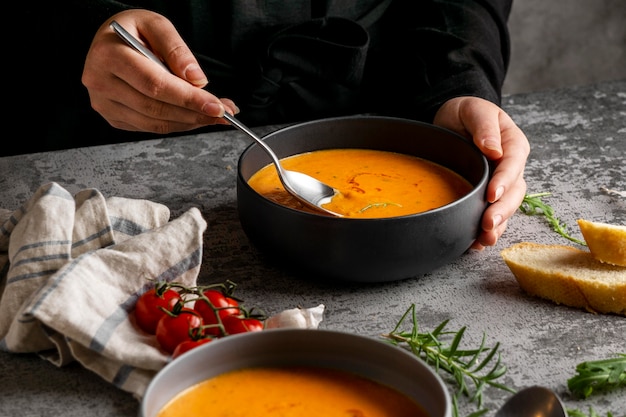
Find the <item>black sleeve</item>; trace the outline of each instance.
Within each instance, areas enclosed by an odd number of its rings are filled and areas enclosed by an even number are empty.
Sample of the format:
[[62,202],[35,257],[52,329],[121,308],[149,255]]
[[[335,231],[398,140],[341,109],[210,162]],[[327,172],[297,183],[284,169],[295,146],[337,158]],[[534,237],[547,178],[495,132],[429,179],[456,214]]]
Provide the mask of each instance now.
[[[46,29],[47,36],[42,34],[42,38],[54,54],[54,61],[60,72],[57,76],[64,80],[63,84],[71,88],[74,95],[72,99],[79,100],[77,93],[82,91],[81,77],[85,59],[95,33],[103,23],[115,13],[129,8],[131,6],[114,1],[106,0],[74,0],[44,7],[47,9],[43,25]],[[89,103],[82,102],[89,107]],[[82,100],[86,97],[81,95]]]
[[474,96],[483,98],[500,105],[501,91],[509,61],[510,45],[507,21],[513,0],[398,0],[393,3],[381,24],[391,26],[383,28],[394,35],[390,37],[382,37],[384,46],[380,52],[388,66],[376,77],[385,82],[392,92],[389,102],[398,102],[397,113],[401,112],[403,116],[431,121],[436,111],[446,101],[457,96]]
[[[30,6],[26,13],[29,18],[29,30],[37,35],[28,37],[33,44],[31,52],[36,51],[47,58],[47,70],[52,72],[59,79],[69,83],[65,87],[75,88],[80,82],[84,61],[93,38],[97,30],[105,21],[117,12],[131,8],[130,5],[110,0],[72,0],[57,2],[42,2]],[[37,61],[33,55],[34,62],[44,63],[46,61]]]

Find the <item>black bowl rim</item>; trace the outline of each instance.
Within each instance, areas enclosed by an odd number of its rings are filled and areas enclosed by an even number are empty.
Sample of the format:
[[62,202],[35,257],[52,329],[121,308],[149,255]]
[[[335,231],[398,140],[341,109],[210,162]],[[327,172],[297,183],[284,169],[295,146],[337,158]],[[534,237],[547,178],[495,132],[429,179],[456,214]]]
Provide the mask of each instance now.
[[258,332],[250,332],[232,335],[225,338],[218,339],[193,349],[170,361],[155,375],[149,383],[141,400],[139,411],[139,417],[146,417],[149,397],[159,384],[163,384],[165,376],[173,369],[177,369],[183,361],[192,361],[199,362],[198,358],[202,358],[207,350],[215,350],[217,344],[235,343],[239,340],[246,341],[246,345],[254,345],[254,338],[260,337],[266,339],[273,337],[277,339],[283,339],[291,334],[294,340],[301,340],[303,335],[307,337],[318,335],[323,339],[339,339],[341,345],[350,339],[357,345],[365,343],[390,352],[395,349],[393,354],[405,361],[409,361],[419,368],[433,380],[444,400],[445,405],[444,409],[445,417],[452,417],[452,399],[444,381],[434,369],[412,353],[408,351],[371,336],[364,335],[339,330],[327,329],[281,328],[274,329],[268,329]]
[[386,116],[366,116],[358,115],[356,116],[345,116],[320,119],[289,125],[271,132],[261,137],[264,140],[276,134],[281,134],[288,131],[300,129],[308,125],[317,124],[321,122],[328,122],[359,119],[370,120],[375,119],[419,125],[433,129],[442,131],[452,136],[469,144],[480,157],[483,163],[483,174],[472,190],[462,197],[448,204],[423,212],[399,216],[376,218],[337,217],[321,213],[304,211],[285,206],[275,202],[260,195],[253,189],[243,177],[241,170],[242,161],[251,150],[260,146],[253,142],[245,148],[238,159],[237,170],[237,176],[241,185],[247,189],[263,198],[271,205],[281,210],[292,212],[300,213],[306,216],[314,216],[326,218],[330,221],[371,222],[385,222],[416,217],[425,217],[446,209],[455,205],[462,204],[465,200],[470,198],[477,192],[481,185],[489,179],[490,171],[489,163],[484,155],[476,146],[464,137],[449,129],[417,120]]

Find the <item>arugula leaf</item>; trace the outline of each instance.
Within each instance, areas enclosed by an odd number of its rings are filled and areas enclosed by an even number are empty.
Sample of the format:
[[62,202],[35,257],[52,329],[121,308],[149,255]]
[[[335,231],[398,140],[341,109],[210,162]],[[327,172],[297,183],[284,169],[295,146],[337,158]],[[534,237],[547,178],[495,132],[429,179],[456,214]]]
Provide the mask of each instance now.
[[541,197],[549,196],[552,193],[544,192],[545,193],[526,194],[519,208],[521,212],[527,215],[543,215],[556,232],[567,239],[581,245],[586,246],[586,242],[570,235],[567,231],[567,225],[555,216],[554,209],[546,203],[542,201]]
[[621,386],[626,388],[626,354],[621,353],[617,358],[604,359],[584,362],[577,365],[576,370],[577,374],[566,382],[571,393],[576,397],[585,399],[590,396],[593,392],[600,391],[606,391],[615,389]]

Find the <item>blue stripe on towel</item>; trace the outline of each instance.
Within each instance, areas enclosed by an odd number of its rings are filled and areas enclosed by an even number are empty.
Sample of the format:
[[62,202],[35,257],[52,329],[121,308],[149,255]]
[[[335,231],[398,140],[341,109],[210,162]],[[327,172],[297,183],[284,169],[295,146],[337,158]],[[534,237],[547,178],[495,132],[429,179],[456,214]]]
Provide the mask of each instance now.
[[137,223],[123,218],[113,216],[109,216],[109,220],[111,224],[113,230],[118,232],[123,233],[129,236],[135,236],[140,234],[148,230],[148,229]]
[[128,378],[130,374],[134,371],[135,368],[131,366],[127,365],[122,365],[118,370],[118,371],[111,382],[118,388],[122,388],[122,387]]
[[[112,230],[110,226],[108,226],[97,232],[85,238],[75,242],[72,244],[72,248],[76,248],[81,246],[89,242],[97,239],[102,236],[109,234],[110,234],[111,230]],[[104,245],[101,247],[105,247],[115,243],[111,240],[108,245]]]
[[60,253],[58,254],[48,254],[40,256],[22,259],[17,262],[13,264],[14,267],[25,264],[36,262],[40,262],[49,260],[62,259],[66,259],[66,260],[70,258],[69,254],[65,253]]
[[[106,319],[98,329],[92,339],[89,348],[96,352],[102,352],[106,344],[111,337],[118,325],[122,322],[127,319],[128,314],[133,308],[137,299],[137,294],[132,294],[125,302],[118,306],[118,309]],[[189,256],[170,268],[164,271],[160,276],[156,277],[156,281],[172,281],[187,271],[200,265],[201,259],[201,247],[193,252]]]
[[67,245],[71,244],[71,240],[50,240],[48,241],[42,241],[30,244],[25,245],[19,248],[16,254],[26,250],[28,250],[40,247],[51,246]]
[[[56,260],[69,260],[71,256],[67,252],[40,254],[37,256],[26,257],[17,261],[12,264],[12,268],[16,268],[23,265],[33,264],[45,261]],[[44,247],[61,247],[63,249],[72,242],[68,240],[53,240],[51,241],[44,241],[26,245],[23,246],[18,249],[17,253],[33,250],[35,253],[37,249]],[[7,283],[17,282],[26,279],[37,278],[46,275],[51,275],[56,273],[57,269],[46,269],[13,276],[7,280]]]
[[35,298],[37,300],[31,307],[29,313],[33,314],[39,307],[47,297],[49,295],[54,292],[54,291],[62,280],[75,269],[82,259],[84,259],[94,254],[96,252],[89,252],[76,259],[74,262],[70,263],[68,267],[60,273],[51,278],[48,282],[52,282],[47,287],[43,287],[40,291],[45,291],[40,294],[37,294]]
[[38,278],[42,276],[51,275],[55,274],[57,271],[57,269],[53,269],[51,270],[47,270],[39,271],[31,273],[19,275],[14,276],[7,280],[7,284],[9,284],[20,281],[28,279]]
[[[11,232],[19,220],[15,215],[16,213],[12,214],[3,225],[0,225],[0,234],[4,236],[9,236]],[[18,211],[20,215],[19,218],[23,217],[24,211],[24,207],[20,207]],[[10,224],[11,226],[9,230],[5,225],[9,225]]]

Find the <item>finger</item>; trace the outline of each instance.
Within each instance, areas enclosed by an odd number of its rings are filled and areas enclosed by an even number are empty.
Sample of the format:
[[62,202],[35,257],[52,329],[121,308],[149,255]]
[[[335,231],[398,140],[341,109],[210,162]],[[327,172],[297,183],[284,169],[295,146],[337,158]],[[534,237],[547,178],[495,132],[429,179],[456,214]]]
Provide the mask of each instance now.
[[507,219],[513,215],[517,210],[522,202],[526,191],[526,182],[521,176],[507,191],[498,201],[490,205],[485,211],[483,217],[482,226],[483,230],[490,230],[494,228],[505,219]]
[[[113,127],[124,128],[128,125],[132,126],[134,130],[141,130],[156,133],[168,133],[172,131],[188,130],[211,124],[219,123],[218,119],[209,115],[166,103],[145,95],[131,86],[123,80],[111,74],[103,74],[102,78],[98,78],[99,82],[90,84],[92,90],[99,90],[99,94],[91,94],[91,100],[92,108],[105,117]],[[216,109],[215,114],[219,114],[220,109]]]
[[[149,44],[162,55],[166,64],[175,75],[195,86],[202,88],[208,84],[208,78],[201,68],[192,52],[169,21],[158,21],[150,20],[146,22],[146,39]],[[167,30],[166,33],[170,36],[151,36],[154,34],[160,34],[163,29]],[[140,27],[140,30],[144,28]]]
[[164,62],[171,72],[180,78],[197,87],[203,87],[208,84],[208,79],[202,70],[195,57],[174,26],[171,21],[158,14],[142,15],[141,19],[135,20],[131,28],[137,29],[136,36],[141,41]]
[[479,235],[475,242],[472,244],[471,249],[477,250],[481,250],[488,246],[494,246],[502,235],[507,227],[508,221],[504,221],[504,222],[494,229],[487,231],[482,231]]
[[503,148],[503,156],[497,161],[488,186],[487,193],[487,200],[492,203],[497,201],[511,189],[523,177],[526,163],[530,150],[529,142],[523,132],[507,116],[503,114],[502,118],[507,118],[501,122],[502,129],[501,140]]
[[222,98],[220,99],[222,103],[231,114],[234,115],[238,114],[240,111],[239,107],[231,100],[227,98]]
[[[161,134],[191,130],[211,124],[219,123],[216,119],[206,116],[195,114],[196,119],[191,121],[184,120],[189,113],[183,109],[177,108],[168,109],[167,114],[173,116],[173,120],[165,120],[161,118],[156,118],[148,116],[144,113],[135,110],[135,108],[127,106],[121,102],[110,101],[107,115],[107,119],[112,126],[120,129],[149,132]],[[176,114],[180,114],[179,118],[174,117]]]
[[[100,94],[91,94],[91,106],[99,113],[113,126],[121,129],[137,131],[144,131],[156,133],[168,133],[172,131],[185,131],[212,124],[228,124],[221,117],[217,118],[155,100],[130,87],[127,83],[109,73],[96,77],[97,82],[90,85],[91,90],[100,90]],[[234,113],[240,111],[231,100],[223,99],[223,103]]]
[[492,103],[482,100],[466,99],[461,102],[459,109],[459,115],[465,129],[471,136],[474,142],[488,159],[494,160],[499,158],[503,155],[503,151],[501,143],[500,118],[502,111],[499,107]]
[[[125,81],[129,86],[150,98],[212,117],[223,117],[224,107],[220,100],[212,94],[193,85],[176,75],[166,71],[125,44],[121,39],[117,39],[115,45],[110,47],[116,49],[111,53],[118,57],[110,62],[110,70],[119,78]],[[143,25],[150,28],[159,26],[166,22],[165,28],[170,27],[169,21],[162,19],[149,19]],[[162,110],[158,107],[145,108],[150,117],[158,118],[158,114],[152,112]],[[134,33],[133,27],[129,27],[128,31],[139,38],[143,38],[142,34]],[[117,37],[111,29],[107,36]],[[153,34],[145,36],[151,36],[154,41],[162,37],[155,38]],[[167,31],[165,38],[173,35]],[[155,54],[160,55],[163,51],[156,51]],[[120,19],[120,23],[122,26],[124,20]],[[152,45],[148,44],[146,46],[152,49]],[[180,39],[176,33],[175,38]]]

